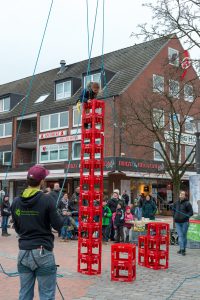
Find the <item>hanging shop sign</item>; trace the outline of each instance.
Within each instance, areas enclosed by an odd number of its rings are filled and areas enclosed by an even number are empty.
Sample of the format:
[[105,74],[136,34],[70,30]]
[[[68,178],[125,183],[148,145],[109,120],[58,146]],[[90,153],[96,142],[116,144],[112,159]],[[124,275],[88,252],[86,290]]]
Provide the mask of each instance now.
[[[104,159],[104,171],[109,171],[107,172],[116,171],[121,171],[138,172],[159,173],[164,173],[165,171],[165,167],[163,162],[150,161],[140,160],[129,158],[125,158],[115,157],[117,158],[112,157],[108,157]],[[66,162],[66,165],[65,170],[68,170],[69,173],[79,173],[80,171],[80,161],[78,160],[79,161],[75,160],[77,161]]]
[[72,135],[70,136],[60,137],[56,138],[56,143],[69,142],[79,140],[81,140],[81,135],[73,135],[75,136]]
[[[196,143],[196,136],[194,134],[182,133],[180,139],[180,143],[182,144],[191,145],[195,145]],[[179,134],[178,132],[176,133],[168,131],[167,130],[164,134],[165,140],[170,143],[174,142],[173,141],[173,137],[175,137],[176,142],[178,143],[179,138]]]
[[59,130],[61,131],[56,131],[41,133],[39,135],[39,139],[46,139],[59,137],[66,136],[67,134],[67,130]]

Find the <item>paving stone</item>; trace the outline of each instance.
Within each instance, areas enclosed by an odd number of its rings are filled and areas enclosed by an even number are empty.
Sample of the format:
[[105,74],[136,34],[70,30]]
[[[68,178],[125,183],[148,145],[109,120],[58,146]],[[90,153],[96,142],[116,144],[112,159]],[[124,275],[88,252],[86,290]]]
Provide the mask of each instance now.
[[[55,251],[56,263],[60,265],[58,273],[65,276],[62,278],[58,278],[58,284],[66,300],[155,300],[166,300],[170,295],[185,278],[200,274],[200,249],[187,249],[187,255],[183,257],[177,254],[177,247],[173,246],[170,247],[170,254],[169,269],[156,271],[142,267],[137,266],[137,277],[135,281],[131,283],[113,282],[110,279],[110,246],[103,246],[102,269],[102,275],[91,277],[77,273],[77,241],[73,241],[68,243],[59,243],[57,237],[55,240]],[[0,262],[8,272],[16,272],[16,262],[18,250],[17,240],[12,230],[12,236],[7,238],[0,237]],[[183,284],[169,300],[200,300],[200,277],[186,280]],[[8,278],[0,272],[0,300],[15,300],[18,298],[19,278]],[[37,290],[34,300],[39,300]],[[56,300],[61,300],[60,296],[57,292]]]

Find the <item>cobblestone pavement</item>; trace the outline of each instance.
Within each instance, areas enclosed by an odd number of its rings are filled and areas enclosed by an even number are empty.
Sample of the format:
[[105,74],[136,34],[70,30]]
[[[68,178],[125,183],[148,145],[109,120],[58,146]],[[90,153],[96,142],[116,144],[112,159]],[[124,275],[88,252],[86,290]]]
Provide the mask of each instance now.
[[[110,245],[103,246],[103,252],[102,275],[93,277],[85,276],[76,272],[77,264],[77,242],[60,243],[56,237],[55,248],[56,263],[60,265],[58,273],[64,274],[64,278],[58,278],[58,284],[66,300],[119,300],[127,300],[131,299],[144,300],[162,300],[167,299],[171,293],[186,277],[190,277],[200,273],[200,249],[188,249],[185,258],[176,254],[178,248],[173,245],[170,249],[170,265],[168,270],[164,270],[156,271],[137,266],[137,277],[135,281],[131,283],[114,282],[110,281]],[[8,238],[0,237],[0,262],[8,272],[16,271],[16,259],[18,250],[17,243],[17,239],[13,230],[12,236]],[[189,300],[193,299],[200,300],[200,277],[196,278],[188,279],[184,283],[171,299],[182,300],[188,299]],[[9,278],[0,272],[0,300],[18,300],[19,278]],[[57,292],[56,300],[62,299]],[[39,299],[37,293],[37,288],[34,299]]]

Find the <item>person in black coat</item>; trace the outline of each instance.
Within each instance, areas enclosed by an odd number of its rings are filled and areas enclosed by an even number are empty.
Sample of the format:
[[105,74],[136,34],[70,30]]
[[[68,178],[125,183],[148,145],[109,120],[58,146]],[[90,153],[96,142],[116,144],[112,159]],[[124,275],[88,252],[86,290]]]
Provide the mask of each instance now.
[[193,211],[192,206],[189,201],[186,197],[186,195],[185,191],[180,191],[179,199],[172,206],[173,213],[173,217],[175,222],[176,228],[178,235],[180,249],[177,254],[180,254],[185,255],[186,253],[187,237],[187,233],[189,225],[189,218],[193,215]]
[[69,200],[68,195],[66,192],[59,202],[57,207],[60,214],[61,214],[63,209],[66,209],[68,212],[69,208]]
[[[108,206],[110,209],[112,213],[112,214],[116,212],[117,206],[119,202],[119,197],[118,193],[116,193],[114,192],[112,197],[108,202]],[[114,225],[112,221],[112,217],[111,219],[110,224],[110,237],[111,241],[114,241],[115,230],[114,229]]]
[[123,200],[124,198],[125,204],[127,207],[129,204],[129,195],[128,195],[126,190],[124,190],[122,196]]
[[123,228],[125,220],[124,221],[125,217],[124,211],[120,203],[118,203],[116,211],[116,213],[114,221],[114,225],[116,229],[116,242],[120,243],[119,242],[121,241],[122,243],[124,240],[124,235]]
[[58,182],[56,182],[55,184],[54,182],[54,187],[52,191],[47,195],[49,195],[53,198],[56,204],[58,204],[60,200],[61,199],[62,199],[64,194],[61,192],[61,190],[60,186]]
[[8,222],[9,217],[11,214],[11,209],[9,201],[9,197],[8,196],[4,196],[3,201],[1,207],[2,224],[1,226],[2,228],[2,236],[7,237],[11,235],[7,233]]

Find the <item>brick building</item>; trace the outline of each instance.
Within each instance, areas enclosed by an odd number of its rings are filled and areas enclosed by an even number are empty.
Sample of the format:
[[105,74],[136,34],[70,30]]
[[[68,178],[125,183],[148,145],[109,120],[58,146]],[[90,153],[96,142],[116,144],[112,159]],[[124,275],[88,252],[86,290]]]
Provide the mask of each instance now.
[[[164,80],[164,63],[169,65],[174,70],[180,66],[180,54],[184,51],[178,39],[162,38],[136,45],[106,54],[104,56],[105,70],[101,73],[101,56],[91,59],[91,74],[89,79],[86,75],[88,60],[68,65],[62,60],[59,68],[44,72],[35,76],[30,96],[26,97],[31,77],[0,85],[0,178],[1,186],[9,191],[11,198],[20,192],[25,186],[26,172],[29,167],[36,163],[43,163],[50,171],[47,182],[50,187],[56,181],[62,182],[65,176],[66,168],[68,171],[65,190],[71,194],[79,182],[80,137],[81,139],[80,118],[75,105],[82,89],[89,80],[99,82],[102,90],[100,97],[104,99],[106,104],[105,129],[105,153],[104,184],[105,192],[109,194],[115,188],[131,190],[132,198],[139,193],[163,193],[163,197],[170,199],[171,195],[171,184],[169,175],[165,171],[165,166],[161,158],[153,151],[147,153],[142,149],[125,143],[122,137],[125,133],[120,124],[120,113],[123,107],[127,105],[127,98],[123,97],[128,93],[139,99],[144,90],[151,92],[155,90],[155,80],[160,86],[165,85]],[[186,90],[179,101],[185,101],[186,105],[192,101],[192,93],[190,88],[186,96]],[[188,145],[195,145],[194,132],[190,132],[185,136],[192,141]],[[192,67],[188,71],[186,77],[191,79],[196,75]],[[187,187],[188,176],[192,170],[185,173],[184,180]],[[185,158],[184,149],[181,160]],[[187,140],[183,146],[186,147]]]

